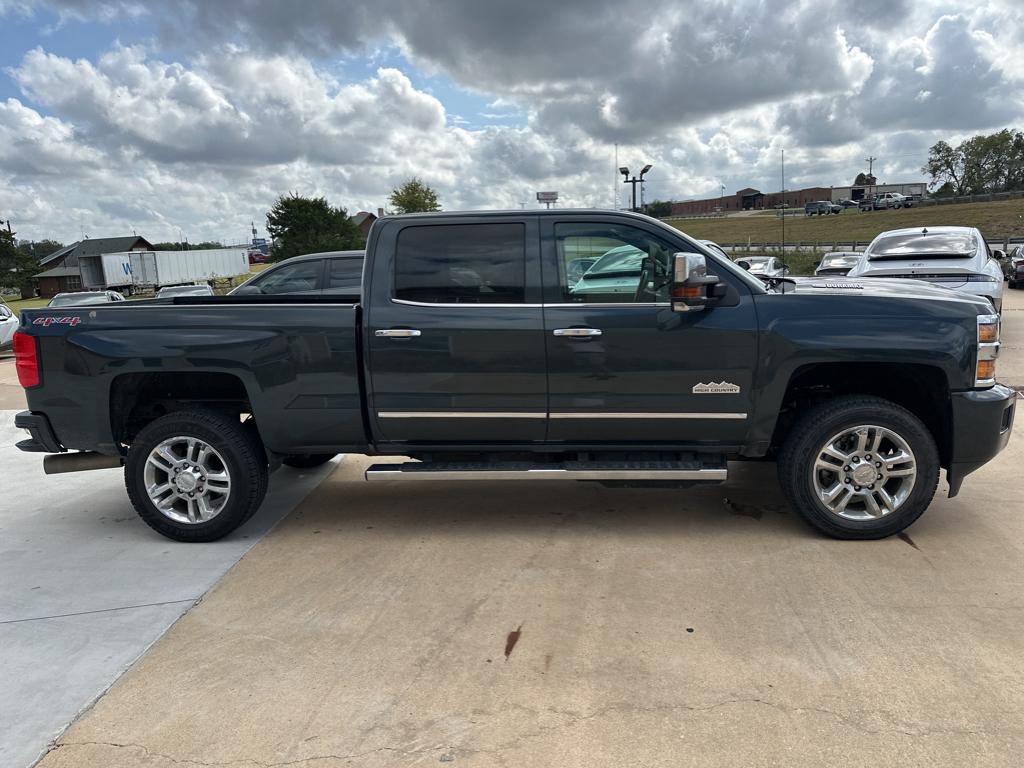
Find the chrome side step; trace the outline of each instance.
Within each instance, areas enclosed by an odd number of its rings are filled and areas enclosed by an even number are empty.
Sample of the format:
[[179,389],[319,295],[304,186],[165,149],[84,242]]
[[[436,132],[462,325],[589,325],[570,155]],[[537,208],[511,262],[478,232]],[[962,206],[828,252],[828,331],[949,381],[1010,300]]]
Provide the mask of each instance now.
[[368,481],[399,479],[405,480],[642,480],[708,481],[717,482],[726,481],[728,472],[724,464],[709,465],[698,462],[666,461],[643,462],[572,462],[550,463],[506,462],[480,463],[446,462],[412,462],[371,465],[364,474]]

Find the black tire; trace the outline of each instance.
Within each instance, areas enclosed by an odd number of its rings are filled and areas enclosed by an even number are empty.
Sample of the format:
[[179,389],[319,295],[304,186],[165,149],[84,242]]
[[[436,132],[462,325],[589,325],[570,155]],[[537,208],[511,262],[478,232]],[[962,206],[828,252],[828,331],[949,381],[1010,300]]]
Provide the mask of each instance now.
[[[267,491],[268,473],[266,454],[255,429],[240,423],[237,419],[213,411],[189,410],[169,414],[153,421],[141,430],[131,444],[125,467],[125,484],[131,503],[144,522],[159,533],[173,540],[187,542],[209,542],[222,538],[246,522],[260,506]],[[223,460],[223,464],[230,477],[230,491],[219,512],[206,522],[178,522],[159,511],[146,490],[145,469],[150,453],[165,440],[178,436],[198,438],[212,447]]]
[[[778,470],[782,489],[793,508],[814,528],[832,537],[851,540],[884,538],[902,531],[913,523],[929,506],[937,486],[940,466],[937,446],[927,427],[911,412],[891,402],[878,397],[855,395],[836,397],[808,410],[794,425],[784,443],[778,461]],[[870,520],[857,521],[844,518],[826,509],[815,493],[813,468],[820,449],[830,438],[846,429],[860,425],[874,425],[891,430],[907,443],[914,455],[918,472],[912,489],[904,502],[892,512]]]
[[282,458],[282,463],[287,466],[300,469],[313,468],[324,464],[334,458],[337,454],[298,454],[294,455],[287,455]]

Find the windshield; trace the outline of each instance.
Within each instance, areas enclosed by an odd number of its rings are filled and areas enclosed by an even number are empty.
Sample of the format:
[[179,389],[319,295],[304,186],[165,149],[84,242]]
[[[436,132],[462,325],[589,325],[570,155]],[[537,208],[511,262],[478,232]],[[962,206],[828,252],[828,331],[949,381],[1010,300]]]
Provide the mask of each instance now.
[[583,276],[583,280],[595,279],[623,275],[640,274],[643,260],[647,256],[645,252],[633,246],[625,245],[609,250],[597,260]]
[[929,258],[962,258],[971,256],[977,251],[977,243],[973,234],[957,232],[944,232],[936,233],[914,232],[916,233],[892,235],[881,237],[870,247],[870,259],[902,259],[922,257]]
[[61,306],[86,305],[105,303],[109,302],[105,294],[79,294],[81,295],[58,296],[51,300],[49,306],[59,307]]

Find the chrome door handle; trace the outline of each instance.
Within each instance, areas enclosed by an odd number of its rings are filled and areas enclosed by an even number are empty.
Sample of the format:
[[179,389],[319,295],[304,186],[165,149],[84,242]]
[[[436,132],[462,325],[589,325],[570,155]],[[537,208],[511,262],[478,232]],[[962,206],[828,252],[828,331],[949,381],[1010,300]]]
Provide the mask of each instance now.
[[602,335],[602,330],[594,328],[561,328],[552,330],[554,336],[575,338],[596,337]]
[[378,337],[401,338],[409,338],[421,336],[421,331],[416,329],[400,328],[396,328],[394,329],[379,329],[375,331],[375,336]]

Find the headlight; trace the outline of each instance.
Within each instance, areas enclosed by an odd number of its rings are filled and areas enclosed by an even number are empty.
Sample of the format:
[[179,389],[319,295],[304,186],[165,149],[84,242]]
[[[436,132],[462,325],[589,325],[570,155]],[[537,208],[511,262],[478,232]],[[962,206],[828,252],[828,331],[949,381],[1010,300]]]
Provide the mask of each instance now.
[[991,386],[995,384],[995,374],[996,362],[999,352],[1000,320],[998,315],[991,314],[977,316],[977,329],[978,351],[976,365],[976,373],[975,386],[980,387]]

